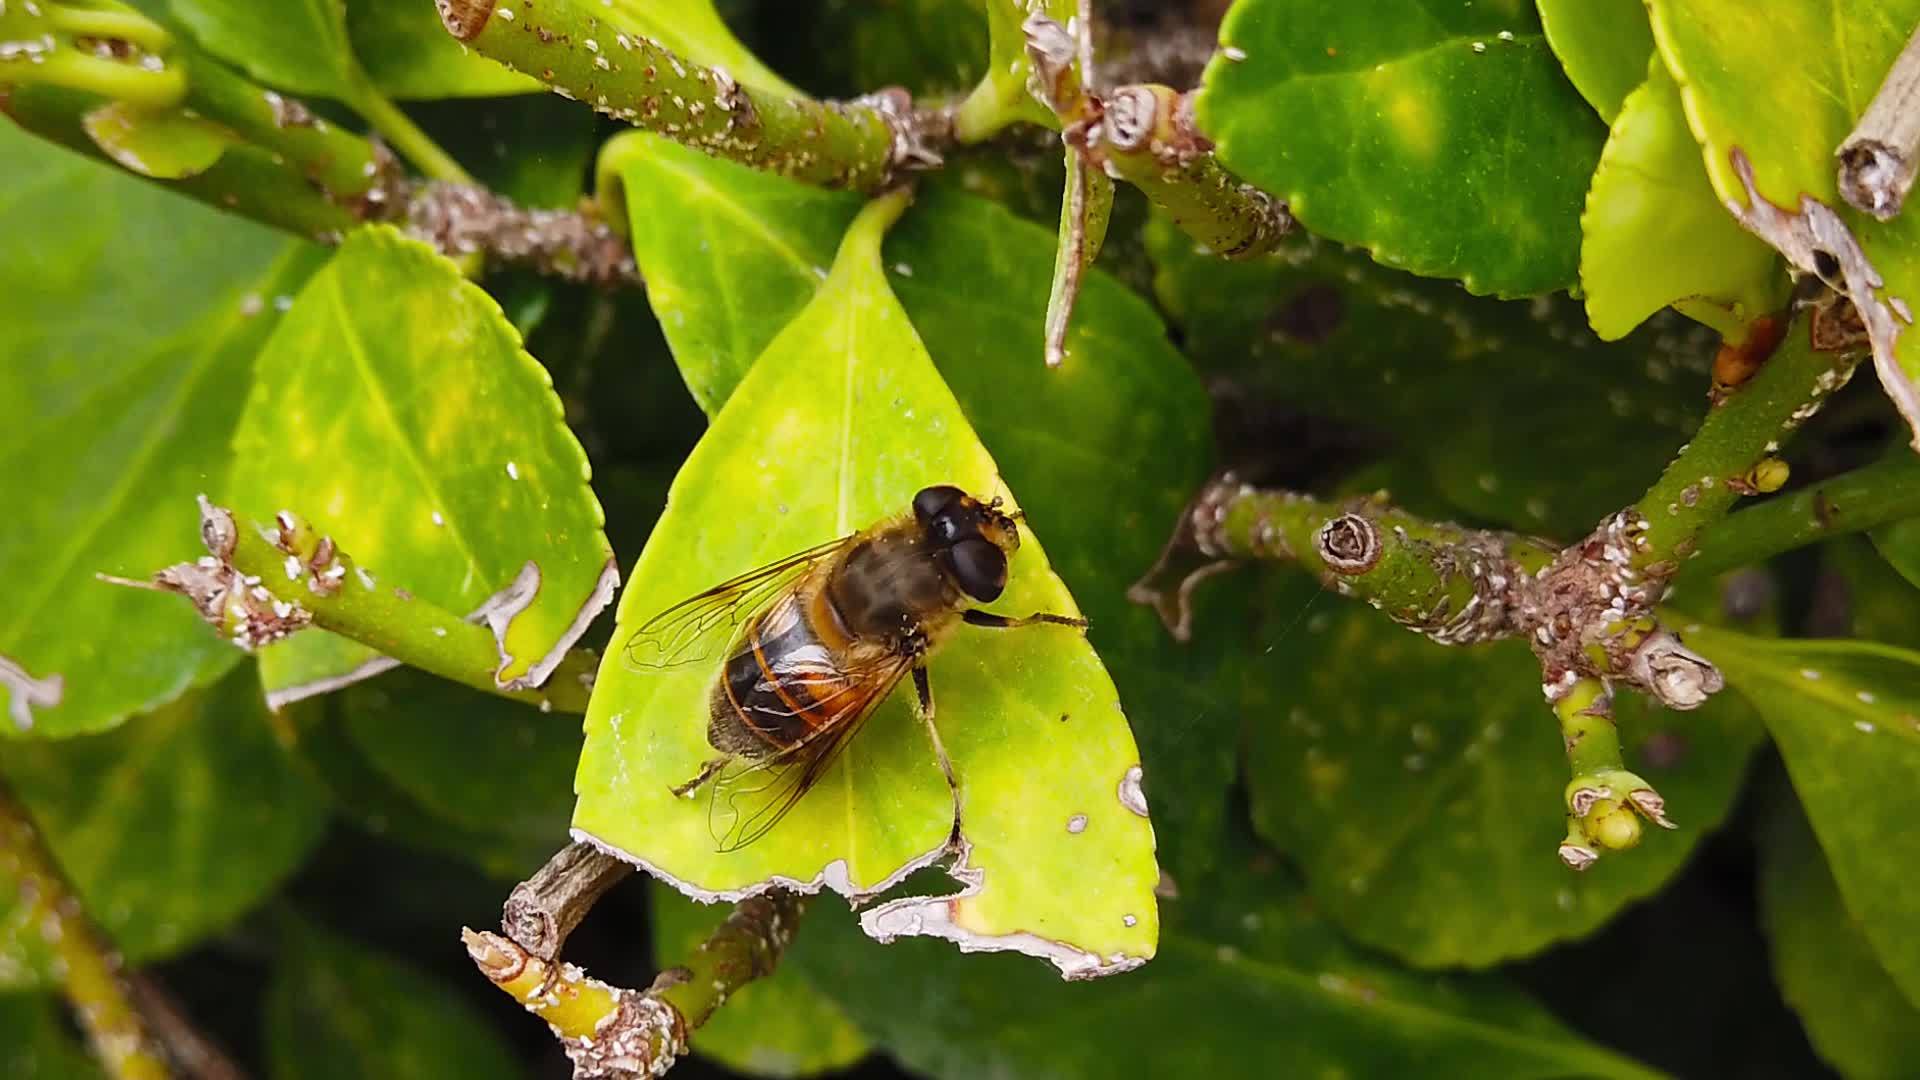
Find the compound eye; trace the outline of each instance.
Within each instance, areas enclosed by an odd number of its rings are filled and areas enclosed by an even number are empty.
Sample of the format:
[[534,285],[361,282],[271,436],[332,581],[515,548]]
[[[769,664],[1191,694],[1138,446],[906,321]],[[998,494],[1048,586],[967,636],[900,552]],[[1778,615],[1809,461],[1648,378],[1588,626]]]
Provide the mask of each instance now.
[[913,501],[913,508],[917,521],[924,526],[928,525],[935,516],[952,503],[964,497],[964,492],[955,486],[947,485],[926,487],[917,493]]
[[970,596],[983,603],[995,600],[1003,591],[1007,581],[1007,560],[1002,550],[987,540],[975,538],[962,541],[949,549],[957,584]]

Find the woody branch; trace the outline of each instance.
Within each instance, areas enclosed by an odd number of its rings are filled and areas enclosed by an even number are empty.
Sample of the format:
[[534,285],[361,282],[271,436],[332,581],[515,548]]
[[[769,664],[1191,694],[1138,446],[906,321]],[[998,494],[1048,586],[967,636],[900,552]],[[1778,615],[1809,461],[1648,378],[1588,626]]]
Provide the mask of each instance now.
[[[478,256],[497,264],[527,267],[543,274],[607,286],[638,283],[631,252],[613,229],[585,210],[526,209],[470,181],[446,158],[431,181],[411,180],[383,141],[333,124],[293,98],[263,88],[134,11],[83,9],[50,2],[0,9],[0,110],[26,131],[199,201],[322,243],[335,243],[348,231],[366,221],[392,222],[451,256]],[[192,127],[216,143],[209,159],[160,168],[115,143],[108,118],[134,125],[164,122]],[[430,162],[446,157],[403,118],[387,124]],[[363,104],[393,106],[371,94]]]
[[772,973],[793,936],[807,900],[796,894],[777,891],[739,901],[722,925],[679,966],[662,972],[645,992],[613,986],[589,976],[575,966],[544,957],[502,934],[464,930],[462,937],[475,964],[497,986],[549,1024],[574,1066],[574,1077],[625,1080],[663,1075],[687,1049],[687,1039],[738,989]]
[[[1611,710],[1619,688],[1638,690],[1671,709],[1695,709],[1725,685],[1720,672],[1660,620],[1657,610],[1678,570],[1741,497],[1780,487],[1786,467],[1773,454],[1847,380],[1863,354],[1858,340],[1830,341],[1818,330],[1836,311],[1830,299],[1801,310],[1775,354],[1745,384],[1723,390],[1696,435],[1637,503],[1605,518],[1589,535],[1563,548],[1528,536],[1425,521],[1390,507],[1381,496],[1331,503],[1298,493],[1260,490],[1226,475],[1205,488],[1187,511],[1161,565],[1130,593],[1136,601],[1154,605],[1178,636],[1187,624],[1186,596],[1196,582],[1226,564],[1252,559],[1294,562],[1320,576],[1335,592],[1364,600],[1408,628],[1448,646],[1515,638],[1526,640],[1542,666],[1542,689],[1559,720],[1574,777],[1565,792],[1570,828],[1560,856],[1577,870],[1590,865],[1603,852],[1637,844],[1640,818],[1668,827],[1663,800],[1649,783],[1624,769]],[[1183,554],[1207,561],[1175,582],[1165,581],[1171,558]]]

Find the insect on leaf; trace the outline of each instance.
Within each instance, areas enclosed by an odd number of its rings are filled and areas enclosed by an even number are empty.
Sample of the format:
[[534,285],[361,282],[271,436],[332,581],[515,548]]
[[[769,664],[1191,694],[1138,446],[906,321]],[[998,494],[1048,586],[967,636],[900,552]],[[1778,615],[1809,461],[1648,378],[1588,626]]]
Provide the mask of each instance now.
[[[981,495],[1013,499],[885,281],[878,246],[890,206],[882,200],[855,219],[826,283],[751,368],[683,467],[621,604],[616,644],[654,615],[720,581],[904,511],[920,487],[947,482]],[[1111,680],[1082,634],[1059,626],[1000,631],[962,627],[929,665],[939,721],[962,791],[961,896],[903,899],[865,912],[867,932],[880,937],[922,933],[954,939],[970,950],[1014,949],[1046,957],[1071,976],[1098,975],[1136,965],[1152,955],[1157,935],[1153,833],[1137,797],[1139,757]],[[925,732],[902,692],[886,702],[812,790],[764,838],[728,854],[715,851],[706,798],[678,799],[668,790],[694,776],[713,752],[706,742],[708,693],[719,664],[642,671],[615,649],[604,660],[589,711],[576,791],[575,833],[641,864],[700,900],[730,899],[782,884],[866,897],[947,856],[953,806]],[[1006,614],[1078,610],[1030,533],[1012,561],[1006,594],[991,607]]]

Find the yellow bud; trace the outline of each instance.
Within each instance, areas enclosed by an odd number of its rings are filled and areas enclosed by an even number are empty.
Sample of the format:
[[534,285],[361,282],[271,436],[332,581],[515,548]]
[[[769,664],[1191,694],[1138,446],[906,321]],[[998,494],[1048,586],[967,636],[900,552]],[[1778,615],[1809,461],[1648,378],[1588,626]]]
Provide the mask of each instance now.
[[1790,473],[1790,467],[1784,460],[1774,457],[1766,457],[1757,462],[1747,473],[1744,478],[1748,486],[1754,491],[1760,493],[1770,493],[1780,490],[1788,480]]
[[1609,850],[1619,851],[1635,847],[1640,839],[1642,828],[1640,821],[1632,809],[1614,798],[1595,801],[1584,820],[1585,831],[1594,844]]

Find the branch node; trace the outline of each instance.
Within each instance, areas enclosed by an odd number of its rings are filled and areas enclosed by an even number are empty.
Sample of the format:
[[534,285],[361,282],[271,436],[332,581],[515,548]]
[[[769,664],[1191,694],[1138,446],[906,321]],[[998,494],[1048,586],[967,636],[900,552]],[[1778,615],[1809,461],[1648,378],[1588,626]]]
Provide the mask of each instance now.
[[550,961],[557,959],[567,938],[606,891],[634,872],[630,865],[589,844],[574,841],[559,851],[530,878],[515,887],[504,904],[501,925],[503,933],[536,957]]
[[1379,528],[1369,518],[1353,513],[1345,513],[1328,521],[1315,532],[1315,551],[1332,571],[1343,576],[1355,576],[1369,572],[1379,564],[1383,549]]
[[1914,184],[1920,164],[1920,29],[1915,30],[1852,132],[1837,149],[1838,168],[1837,183],[1841,195],[1851,206],[1883,222],[1898,216]]

